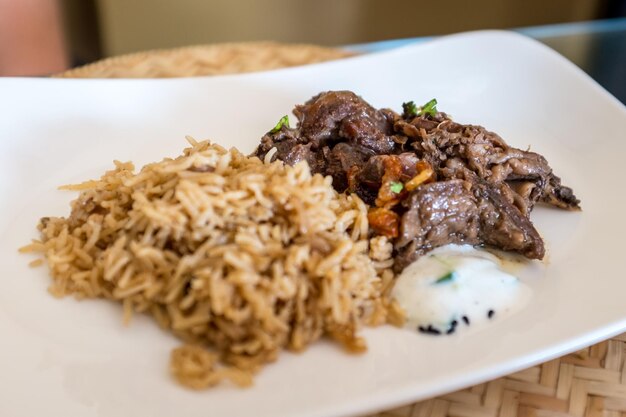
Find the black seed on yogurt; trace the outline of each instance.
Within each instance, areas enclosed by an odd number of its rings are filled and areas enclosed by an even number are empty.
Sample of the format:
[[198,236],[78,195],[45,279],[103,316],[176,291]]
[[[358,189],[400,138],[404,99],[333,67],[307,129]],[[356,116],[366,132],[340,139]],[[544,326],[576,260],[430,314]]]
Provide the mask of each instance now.
[[490,309],[487,314],[488,318],[490,319],[494,316],[495,312],[494,310]]
[[450,325],[446,332],[446,334],[451,334],[455,332],[458,321],[456,320],[452,320],[454,321],[451,321]]
[[470,321],[468,317],[465,315],[463,316],[462,317],[463,322],[467,325],[470,325]]
[[441,333],[441,331],[433,326],[434,325],[430,324],[427,327],[423,326],[419,326],[418,329],[419,332],[427,334],[436,335],[440,335]]
[[431,334],[439,335],[441,333],[439,329],[436,328],[431,325],[429,325],[428,329]]

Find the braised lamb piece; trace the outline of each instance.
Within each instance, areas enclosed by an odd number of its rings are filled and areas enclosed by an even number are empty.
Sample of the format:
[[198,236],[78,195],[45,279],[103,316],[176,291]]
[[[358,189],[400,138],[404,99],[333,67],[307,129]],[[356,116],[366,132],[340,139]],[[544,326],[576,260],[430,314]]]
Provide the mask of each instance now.
[[531,259],[542,259],[545,251],[542,239],[529,219],[530,212],[538,202],[569,210],[580,210],[579,202],[570,188],[563,186],[542,155],[509,146],[500,136],[480,126],[456,123],[444,113],[437,111],[435,99],[420,108],[411,102],[404,103],[402,115],[388,109],[377,110],[351,91],[330,91],[319,94],[293,110],[299,122],[294,129],[282,122],[263,137],[255,154],[263,159],[271,150],[273,157],[292,165],[303,160],[308,162],[313,172],[332,176],[335,190],[357,193],[371,208],[368,217],[373,231],[393,239],[396,252],[395,268],[399,271],[423,254],[439,246],[451,243],[481,244],[519,253]]

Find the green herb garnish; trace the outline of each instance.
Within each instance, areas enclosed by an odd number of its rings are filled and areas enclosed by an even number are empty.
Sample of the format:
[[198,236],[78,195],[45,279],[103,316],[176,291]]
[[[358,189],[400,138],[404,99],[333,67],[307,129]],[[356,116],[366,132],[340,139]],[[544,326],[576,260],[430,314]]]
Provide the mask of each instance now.
[[438,112],[436,107],[437,105],[437,101],[436,99],[432,99],[420,108],[418,115],[424,115],[426,114],[431,116],[435,116]]
[[403,112],[405,117],[413,117],[417,116],[418,111],[417,107],[413,101],[409,101],[402,104]]
[[391,182],[389,186],[390,189],[393,193],[398,194],[403,190],[404,186],[401,182]]
[[269,133],[276,133],[281,130],[283,126],[289,127],[289,120],[288,115],[286,115],[282,117],[275,126]]
[[402,104],[403,112],[404,117],[414,117],[422,115],[429,115],[434,118],[438,111],[436,107],[437,105],[437,99],[432,99],[422,106],[418,107],[413,101],[406,102]]
[[456,275],[454,271],[452,271],[442,276],[435,281],[435,284],[439,284],[451,281],[455,278]]

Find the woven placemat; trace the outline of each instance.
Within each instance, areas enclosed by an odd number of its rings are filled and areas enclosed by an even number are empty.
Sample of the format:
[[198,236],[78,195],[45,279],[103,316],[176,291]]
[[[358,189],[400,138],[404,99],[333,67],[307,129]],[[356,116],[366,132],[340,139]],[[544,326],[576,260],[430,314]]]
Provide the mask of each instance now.
[[440,417],[450,416],[461,417],[559,417],[563,416],[592,417],[626,417],[626,367],[624,361],[626,354],[626,333],[579,351],[522,371],[466,389],[378,414],[370,417],[423,417],[427,416]]
[[[564,416],[589,417],[626,417],[626,333],[579,351],[511,375],[449,394],[403,407],[379,413],[370,417],[517,417],[560,417]],[[146,52],[111,58],[56,75],[60,77],[85,78],[120,78],[183,77],[258,71],[325,61],[350,56],[346,51],[309,45],[292,45],[265,42],[222,44]]]

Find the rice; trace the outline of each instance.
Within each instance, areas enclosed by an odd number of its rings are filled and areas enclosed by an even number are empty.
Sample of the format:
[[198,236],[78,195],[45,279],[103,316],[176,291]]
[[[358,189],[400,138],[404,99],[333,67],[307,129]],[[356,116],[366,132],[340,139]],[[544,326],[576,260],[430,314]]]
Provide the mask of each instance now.
[[43,218],[38,226],[42,237],[24,250],[43,253],[52,277],[50,292],[59,297],[71,294],[78,298],[105,298],[121,302],[126,323],[136,311],[152,315],[162,328],[172,331],[186,343],[172,353],[170,368],[173,376],[184,385],[198,390],[229,379],[240,385],[251,384],[251,375],[265,363],[275,360],[281,348],[299,352],[324,335],[336,341],[353,353],[365,350],[365,342],[356,334],[362,324],[372,325],[401,320],[398,309],[388,302],[387,294],[392,280],[390,243],[378,236],[370,245],[366,205],[356,196],[335,193],[330,178],[312,174],[306,162],[291,167],[279,161],[269,163],[211,143],[188,138],[191,145],[179,157],[147,165],[135,174],[132,163],[115,162],[115,168],[97,180],[62,188],[81,192],[67,218]]

